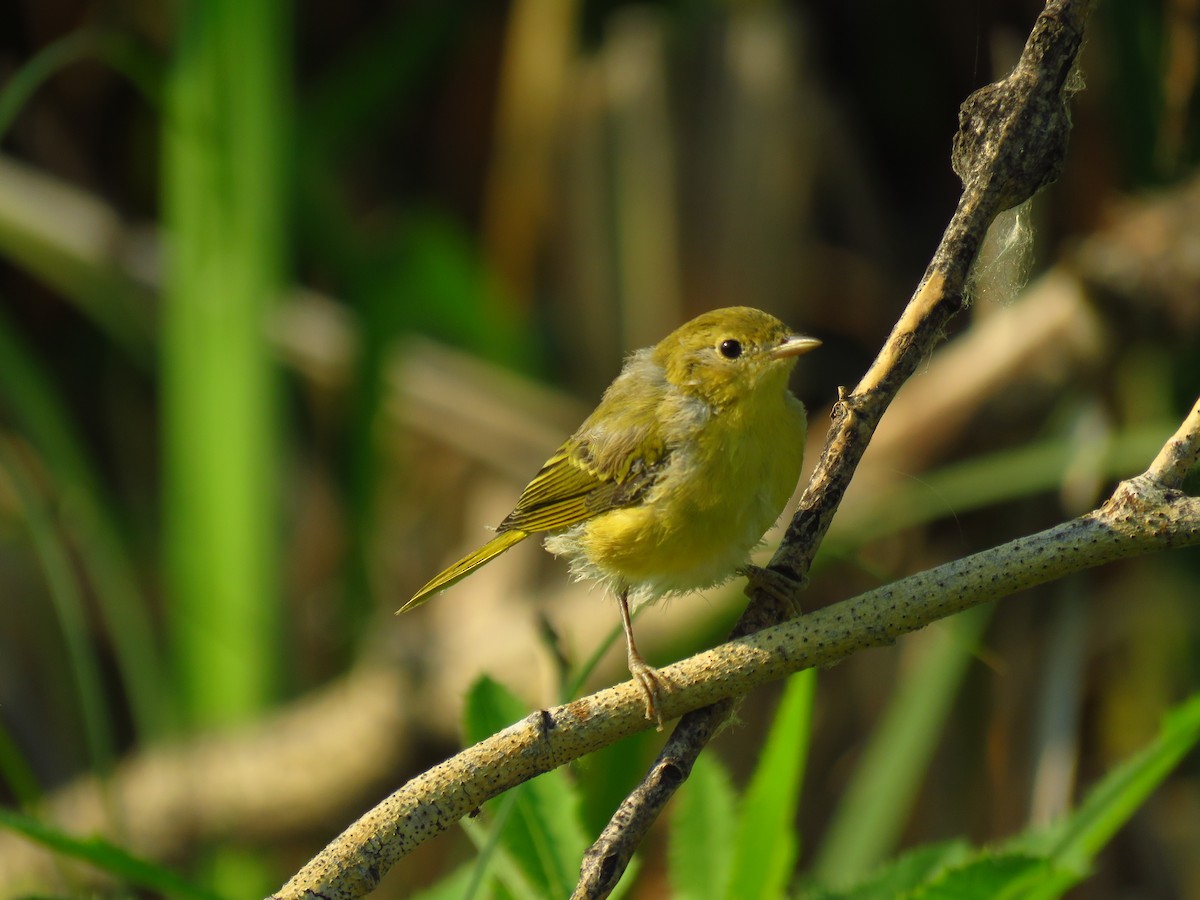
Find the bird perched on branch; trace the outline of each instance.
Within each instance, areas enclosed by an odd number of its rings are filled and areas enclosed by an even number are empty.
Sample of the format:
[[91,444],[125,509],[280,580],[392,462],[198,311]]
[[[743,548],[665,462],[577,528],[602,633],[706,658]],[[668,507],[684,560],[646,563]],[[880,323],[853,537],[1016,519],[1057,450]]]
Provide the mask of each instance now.
[[747,573],[750,553],[778,517],[795,488],[801,469],[806,429],[805,407],[788,391],[787,382],[798,356],[819,346],[819,340],[794,333],[777,318],[751,307],[733,307],[704,313],[675,330],[656,345],[632,354],[593,412],[535,475],[489,542],[444,570],[419,590],[400,612],[416,607],[531,535],[543,534],[546,550],[568,559],[574,577],[598,579],[617,595],[625,633],[629,669],[645,696],[647,717],[661,722],[661,693],[670,686],[640,655],[634,639],[629,604],[716,586],[740,571]]

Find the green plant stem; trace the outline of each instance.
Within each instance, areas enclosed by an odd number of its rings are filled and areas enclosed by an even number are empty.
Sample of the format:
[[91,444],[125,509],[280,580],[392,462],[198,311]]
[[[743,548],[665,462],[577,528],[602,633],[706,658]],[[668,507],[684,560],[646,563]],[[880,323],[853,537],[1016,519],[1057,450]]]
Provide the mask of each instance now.
[[191,723],[209,725],[245,719],[272,696],[278,677],[281,616],[275,581],[276,477],[279,467],[276,388],[264,331],[264,316],[282,291],[282,162],[289,113],[284,86],[288,6],[281,0],[211,0],[183,5],[175,57],[169,74],[164,132],[164,203],[172,250],[165,297],[162,362],[165,435],[165,543],[173,648],[178,661],[182,704]]
[[0,313],[0,395],[22,432],[36,450],[53,479],[55,490],[65,501],[64,525],[69,528],[83,568],[92,582],[97,605],[112,642],[117,667],[128,698],[133,719],[141,736],[149,737],[164,731],[165,697],[163,678],[165,667],[145,596],[140,589],[118,521],[115,503],[102,486],[102,482],[65,405],[47,373],[4,314]]
[[104,773],[111,771],[114,757],[114,741],[101,689],[103,681],[100,663],[89,640],[82,592],[74,577],[70,557],[45,502],[35,485],[35,479],[12,439],[0,439],[0,468],[6,471],[22,507],[31,543],[43,570],[52,602],[61,627],[66,650],[66,662],[75,682],[89,755],[97,771]]

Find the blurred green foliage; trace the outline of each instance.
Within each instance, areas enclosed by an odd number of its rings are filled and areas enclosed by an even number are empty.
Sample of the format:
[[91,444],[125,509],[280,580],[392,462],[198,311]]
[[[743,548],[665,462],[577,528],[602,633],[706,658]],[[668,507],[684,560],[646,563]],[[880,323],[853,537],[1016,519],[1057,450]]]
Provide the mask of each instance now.
[[[1039,6],[1031,0],[994,9],[929,0],[915,5],[538,2],[46,4],[22,0],[0,12],[0,707],[0,800],[0,873],[42,873],[27,891],[89,891],[98,868],[123,887],[176,896],[246,896],[278,883],[403,774],[321,758],[298,784],[345,766],[339,821],[307,819],[283,796],[273,823],[187,819],[187,801],[161,822],[122,821],[143,753],[216,727],[271,730],[276,706],[330,690],[371,664],[395,667],[407,727],[393,736],[414,772],[451,750],[463,688],[445,676],[493,662],[518,694],[545,703],[608,677],[596,633],[562,630],[551,653],[497,625],[465,653],[446,635],[490,614],[477,595],[448,598],[447,620],[389,615],[516,486],[505,473],[537,465],[564,424],[530,381],[570,394],[586,409],[628,352],[698,310],[735,301],[763,306],[827,340],[796,386],[818,431],[823,407],[862,372],[923,268],[956,198],[947,158],[959,101],[1009,65]],[[1088,613],[1072,619],[1068,591],[1045,590],[832,670],[752,700],[684,787],[664,842],[655,836],[622,890],[669,884],[679,896],[776,896],[802,882],[812,896],[1055,896],[1110,853],[1091,881],[1095,897],[1200,892],[1194,719],[1200,567],[1193,552],[1137,562],[1080,583]],[[900,468],[831,533],[806,602],[818,606],[884,579],[1036,529],[1078,512],[1069,499],[1143,468],[1200,388],[1200,327],[1190,305],[1159,302],[1156,273],[1178,282],[1171,228],[1142,228],[1150,263],[1130,281],[1133,303],[1097,291],[1107,344],[1098,358],[1065,373],[1042,361],[1002,396],[985,398],[957,438],[917,472]],[[1038,268],[1123,216],[1115,198],[1147,187],[1182,193],[1198,156],[1195,63],[1184,5],[1109,0],[1092,22],[1067,172],[1033,204]],[[380,893],[446,895],[565,896],[584,845],[649,762],[657,738],[645,734],[528,785],[385,883]],[[579,612],[560,569],[527,572],[500,622],[531,619],[530,596],[564,618]],[[679,654],[719,639],[737,604],[714,595],[657,648]],[[488,733],[526,710],[493,680],[467,693],[468,736]],[[140,849],[146,830],[192,834],[164,860]],[[81,836],[79,793],[90,791],[108,838]],[[28,840],[52,849],[51,862],[22,868]],[[1046,789],[1048,759],[1061,750],[1072,768]],[[1061,814],[1053,829],[1034,821],[1035,794]],[[558,667],[550,692],[535,677],[549,655]],[[467,368],[446,346],[485,364]]]

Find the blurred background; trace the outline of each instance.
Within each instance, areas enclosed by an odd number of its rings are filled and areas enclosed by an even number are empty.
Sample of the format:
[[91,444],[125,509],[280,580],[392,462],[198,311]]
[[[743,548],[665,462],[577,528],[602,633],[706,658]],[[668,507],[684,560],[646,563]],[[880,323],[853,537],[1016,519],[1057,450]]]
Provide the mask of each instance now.
[[[460,747],[463,695],[487,673],[535,708],[626,678],[615,605],[532,544],[519,547],[419,612],[393,617],[412,592],[502,519],[529,477],[591,408],[629,350],[651,344],[691,315],[726,304],[757,305],[825,343],[799,365],[794,390],[810,408],[812,469],[838,386],[857,382],[915,287],[958,199],[949,157],[960,101],[1013,65],[1041,4],[521,0],[505,2],[13,0],[0,7],[0,802],[65,835],[94,835],[227,897],[267,893],[380,797]],[[1200,393],[1200,182],[1196,182],[1198,37],[1195,0],[1104,0],[1090,22],[1064,177],[994,229],[969,309],[890,410],[825,545],[805,601],[808,609],[1084,513],[1120,478],[1143,470]],[[1163,713],[1197,687],[1200,561],[1194,549],[1113,566],[1023,594],[819,673],[807,774],[797,820],[799,872],[832,878],[861,873],[898,849],[956,836],[991,842],[1052,818],[1157,732]],[[1113,840],[1078,897],[1200,897],[1200,761],[1191,756]],[[661,665],[719,642],[745,602],[736,585],[650,609],[637,626],[646,657]],[[0,832],[0,893],[130,894],[119,876],[50,852],[13,830]],[[590,837],[652,759],[661,739],[651,732],[576,767]],[[843,808],[873,741],[896,739],[883,833],[865,841]],[[421,848],[386,878],[379,896],[405,896],[473,857],[467,837],[455,831]],[[755,763],[778,691],[761,691],[713,746],[738,783]],[[631,896],[663,895],[662,827],[652,835]]]

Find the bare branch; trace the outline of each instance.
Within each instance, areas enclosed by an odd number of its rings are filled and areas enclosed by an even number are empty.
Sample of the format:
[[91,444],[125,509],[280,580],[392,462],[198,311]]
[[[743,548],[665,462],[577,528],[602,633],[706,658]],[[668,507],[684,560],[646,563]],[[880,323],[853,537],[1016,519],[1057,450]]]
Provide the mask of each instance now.
[[1173,436],[1164,446],[1153,462],[1146,474],[1154,478],[1165,488],[1180,489],[1187,474],[1200,460],[1200,400],[1199,400]]

